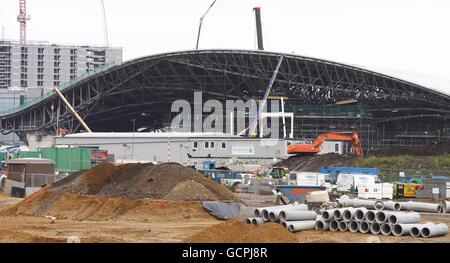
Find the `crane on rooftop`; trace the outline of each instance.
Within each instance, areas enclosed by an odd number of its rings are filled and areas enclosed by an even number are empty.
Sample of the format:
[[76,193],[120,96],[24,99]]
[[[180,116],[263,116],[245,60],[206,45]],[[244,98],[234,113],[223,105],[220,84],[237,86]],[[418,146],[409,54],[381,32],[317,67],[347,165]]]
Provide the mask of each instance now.
[[206,11],[200,18],[198,33],[196,47],[196,49],[198,49],[200,37],[201,30],[203,22],[204,19],[207,14],[211,9],[217,0],[214,0],[207,10]]

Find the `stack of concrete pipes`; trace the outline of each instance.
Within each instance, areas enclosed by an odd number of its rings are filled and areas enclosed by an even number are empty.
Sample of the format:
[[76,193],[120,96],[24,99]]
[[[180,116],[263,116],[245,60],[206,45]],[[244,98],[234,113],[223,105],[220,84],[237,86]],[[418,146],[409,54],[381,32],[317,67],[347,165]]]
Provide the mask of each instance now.
[[355,208],[364,207],[368,209],[384,210],[401,211],[410,211],[421,212],[436,213],[447,212],[447,210],[450,210],[450,202],[445,202],[441,204],[430,203],[410,201],[406,202],[385,201],[367,200],[359,199],[341,198],[337,201],[344,207],[353,207]]
[[420,224],[421,217],[419,213],[415,212],[385,211],[370,210],[365,207],[353,208],[355,207],[346,207],[344,208],[332,209],[324,211],[320,217],[316,220],[315,228],[324,231],[328,230],[333,231],[345,231],[365,233],[400,236],[409,235],[416,237],[423,237],[427,238],[431,237],[448,235],[448,226],[445,224],[435,224],[430,222],[425,224]]
[[307,205],[302,204],[298,205],[288,205],[268,207],[256,208],[254,212],[255,217],[246,218],[245,222],[249,224],[253,224],[258,225],[268,222],[278,222],[288,229],[291,232],[295,232],[303,230],[314,229],[317,217],[317,213],[313,211],[309,211]]

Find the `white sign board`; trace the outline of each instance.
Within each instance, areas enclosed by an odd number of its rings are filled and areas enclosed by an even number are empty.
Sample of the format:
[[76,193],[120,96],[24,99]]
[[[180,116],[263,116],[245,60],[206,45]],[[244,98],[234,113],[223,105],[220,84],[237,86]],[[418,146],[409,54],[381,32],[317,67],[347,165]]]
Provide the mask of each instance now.
[[232,155],[254,155],[255,153],[254,146],[232,146]]
[[432,188],[432,194],[439,194],[439,188]]

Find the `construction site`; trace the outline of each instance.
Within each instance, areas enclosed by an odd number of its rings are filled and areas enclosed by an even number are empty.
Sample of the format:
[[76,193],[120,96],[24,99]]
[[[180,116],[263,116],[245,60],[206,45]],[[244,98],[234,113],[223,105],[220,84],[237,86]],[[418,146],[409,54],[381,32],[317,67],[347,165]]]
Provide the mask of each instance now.
[[264,51],[261,6],[248,11],[255,23],[257,50],[198,49],[205,16],[216,6],[213,0],[200,18],[195,49],[151,55],[122,62],[122,49],[109,47],[105,2],[99,1],[103,14],[105,46],[50,45],[26,40],[26,24],[29,19],[25,0],[19,0],[20,41],[0,39],[0,191],[0,242],[11,243],[334,243],[449,243],[450,217],[450,96],[435,89],[351,65],[287,53]]

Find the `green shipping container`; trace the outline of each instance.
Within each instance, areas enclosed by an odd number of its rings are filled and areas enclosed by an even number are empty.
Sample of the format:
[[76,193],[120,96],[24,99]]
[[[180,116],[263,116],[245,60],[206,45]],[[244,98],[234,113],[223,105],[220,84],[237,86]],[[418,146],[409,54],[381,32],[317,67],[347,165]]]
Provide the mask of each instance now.
[[79,148],[43,148],[40,150],[41,154],[41,158],[54,160],[56,170],[63,172],[74,172],[82,170],[89,169],[92,167],[91,160],[91,149]]
[[6,160],[7,154],[4,152],[0,152],[0,162]]
[[20,151],[20,153],[19,151],[15,157],[16,158],[40,158],[40,153],[37,151]]

